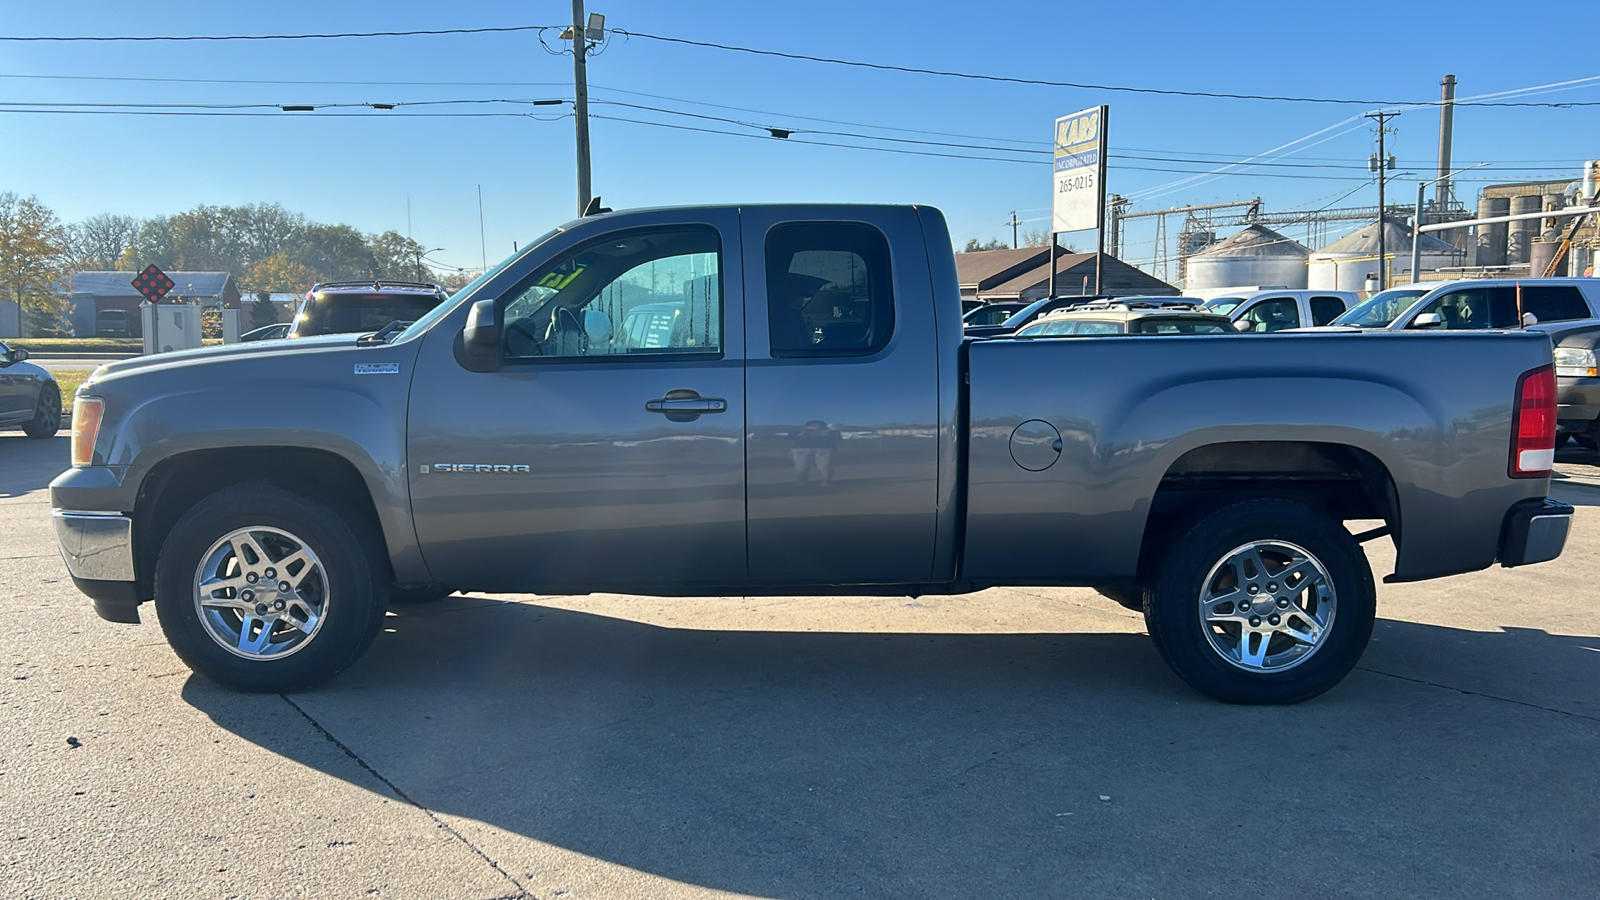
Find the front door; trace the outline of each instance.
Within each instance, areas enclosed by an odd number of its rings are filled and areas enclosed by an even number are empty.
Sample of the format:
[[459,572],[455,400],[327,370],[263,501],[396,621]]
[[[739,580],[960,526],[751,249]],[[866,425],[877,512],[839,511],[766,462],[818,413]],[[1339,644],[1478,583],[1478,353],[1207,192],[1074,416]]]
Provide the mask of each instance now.
[[417,532],[428,568],[437,582],[457,587],[544,592],[605,589],[680,590],[737,583],[745,580],[745,415],[739,237],[736,213],[697,213],[698,218],[607,232],[554,254],[498,296],[502,343],[492,371],[471,371],[457,359],[458,327],[430,333],[414,378],[409,425],[409,474]]

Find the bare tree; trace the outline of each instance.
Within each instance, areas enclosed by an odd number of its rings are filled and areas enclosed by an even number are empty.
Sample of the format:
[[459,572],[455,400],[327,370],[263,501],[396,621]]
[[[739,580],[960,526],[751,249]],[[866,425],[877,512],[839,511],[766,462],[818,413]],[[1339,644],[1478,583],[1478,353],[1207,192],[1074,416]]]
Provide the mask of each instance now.
[[65,226],[68,265],[72,271],[95,270],[113,270],[126,266],[124,258],[138,231],[141,222],[131,216],[111,214],[99,214],[76,224]]

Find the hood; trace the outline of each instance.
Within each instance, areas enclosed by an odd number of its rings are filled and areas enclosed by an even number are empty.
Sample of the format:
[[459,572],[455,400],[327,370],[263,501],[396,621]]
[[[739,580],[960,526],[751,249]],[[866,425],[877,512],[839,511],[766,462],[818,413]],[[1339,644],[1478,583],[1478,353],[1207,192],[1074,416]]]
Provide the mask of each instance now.
[[1535,324],[1524,329],[1530,331],[1540,331],[1548,334],[1553,344],[1557,346],[1592,348],[1600,343],[1600,320],[1592,319]]
[[258,358],[275,354],[303,354],[343,347],[353,347],[360,334],[349,333],[301,338],[259,341],[212,346],[156,354],[106,363],[97,368],[90,379],[95,381],[139,371],[184,366],[223,359],[242,358]]
[[358,335],[319,335],[314,338],[287,338],[275,341],[252,341],[248,343],[214,346],[122,359],[102,365],[86,380],[86,384],[141,372],[151,372],[236,360],[276,357],[283,359],[339,349],[354,349]]

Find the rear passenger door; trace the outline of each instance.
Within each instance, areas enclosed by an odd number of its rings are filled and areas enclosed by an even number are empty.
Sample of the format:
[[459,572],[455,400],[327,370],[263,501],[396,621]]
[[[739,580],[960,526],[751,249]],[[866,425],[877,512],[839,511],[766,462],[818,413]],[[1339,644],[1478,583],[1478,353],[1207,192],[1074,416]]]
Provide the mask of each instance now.
[[841,207],[835,220],[785,221],[781,209],[754,207],[742,212],[747,307],[746,414],[747,530],[750,577],[758,583],[830,584],[907,582],[931,578],[938,494],[938,364],[932,289],[920,221],[914,209]]
[[1329,324],[1346,310],[1345,302],[1337,297],[1312,295],[1309,301],[1309,308],[1312,325],[1321,326]]

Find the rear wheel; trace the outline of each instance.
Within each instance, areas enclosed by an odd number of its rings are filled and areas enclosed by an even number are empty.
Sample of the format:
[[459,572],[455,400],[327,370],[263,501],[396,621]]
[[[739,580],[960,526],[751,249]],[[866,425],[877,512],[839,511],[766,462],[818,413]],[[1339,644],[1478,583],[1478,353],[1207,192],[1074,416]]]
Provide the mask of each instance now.
[[51,382],[41,389],[35,417],[22,426],[24,432],[29,438],[42,439],[53,437],[58,431],[60,427],[62,404],[59,386],[55,382]]
[[1266,499],[1241,502],[1203,517],[1178,538],[1145,597],[1146,626],[1168,665],[1190,685],[1216,699],[1234,703],[1292,703],[1320,695],[1343,679],[1359,660],[1370,638],[1375,616],[1375,588],[1370,569],[1358,543],[1338,521],[1299,502]]
[[384,612],[382,561],[365,529],[343,517],[338,510],[274,486],[256,483],[228,487],[200,502],[181,518],[162,546],[157,565],[155,602],[163,631],[177,654],[198,673],[232,689],[257,692],[287,692],[307,689],[328,680],[354,662],[374,640]]

